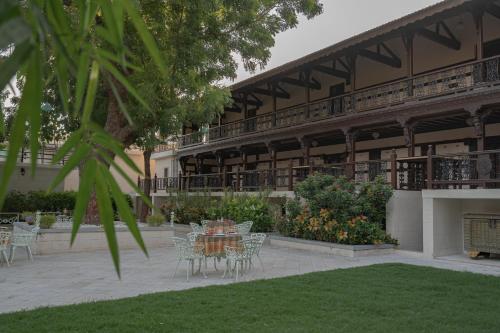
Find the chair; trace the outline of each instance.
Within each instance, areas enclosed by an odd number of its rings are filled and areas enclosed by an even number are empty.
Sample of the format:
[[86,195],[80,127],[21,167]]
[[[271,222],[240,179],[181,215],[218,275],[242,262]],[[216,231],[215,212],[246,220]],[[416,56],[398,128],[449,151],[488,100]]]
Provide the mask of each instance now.
[[240,268],[243,274],[244,269],[250,268],[250,260],[254,251],[254,242],[250,239],[239,241],[239,247],[235,247],[227,246],[224,247],[226,258],[226,268],[223,276],[224,278],[228,272],[231,278],[236,269],[236,274],[235,279],[238,280]]
[[264,266],[262,261],[260,257],[260,251],[266,238],[266,234],[262,233],[251,233],[250,238],[254,244],[255,248],[254,249],[253,255],[257,257],[260,262],[262,268],[264,271]]
[[172,278],[174,278],[176,274],[178,268],[181,261],[187,261],[187,273],[186,280],[189,281],[189,275],[191,269],[191,274],[194,274],[194,263],[196,259],[200,260],[200,271],[201,269],[201,261],[204,257],[203,252],[196,248],[191,240],[177,237],[172,237],[175,246],[177,258],[178,261]]
[[190,223],[190,225],[192,229],[193,232],[197,234],[203,234],[204,232],[204,230],[202,226],[196,223]]
[[21,227],[16,223],[14,225],[10,246],[9,261],[12,264],[14,257],[16,248],[21,247],[25,247],[30,261],[33,261],[33,258],[31,249],[31,245],[37,235],[39,230],[40,230],[39,226],[40,220],[40,213],[37,213],[36,217],[35,226],[31,230],[27,230]]
[[9,265],[9,260],[7,254],[7,248],[10,240],[11,234],[10,232],[6,231],[1,231],[0,229],[0,260],[3,259],[4,259],[8,267]]
[[239,224],[236,224],[236,229],[239,234],[243,236],[248,235],[250,232],[253,222],[251,221],[247,221]]
[[201,223],[202,229],[204,233],[208,231],[208,224],[212,221],[208,220],[202,220]]

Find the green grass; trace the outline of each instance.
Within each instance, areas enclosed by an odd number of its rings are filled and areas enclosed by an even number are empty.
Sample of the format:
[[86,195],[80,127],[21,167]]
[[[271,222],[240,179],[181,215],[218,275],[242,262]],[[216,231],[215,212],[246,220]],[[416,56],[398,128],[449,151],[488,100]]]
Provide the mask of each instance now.
[[68,306],[46,308],[10,314],[0,315],[0,333],[13,332],[169,332],[500,332],[500,278],[431,268],[397,264],[384,264],[358,268],[315,273],[292,277],[194,289],[183,291],[158,293],[114,301],[106,301]]

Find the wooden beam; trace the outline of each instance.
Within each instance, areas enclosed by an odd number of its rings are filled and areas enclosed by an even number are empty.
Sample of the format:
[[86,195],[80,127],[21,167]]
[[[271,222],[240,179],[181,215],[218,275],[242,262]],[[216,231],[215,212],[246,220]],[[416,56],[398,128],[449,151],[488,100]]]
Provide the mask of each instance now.
[[234,105],[230,107],[225,107],[224,110],[226,112],[234,112],[241,113],[242,109],[236,105]]
[[296,79],[290,78],[282,78],[281,81],[287,84],[289,84],[304,87],[308,87],[312,89],[319,90],[321,89],[321,84],[317,81],[312,78],[313,81],[312,82],[308,82]]
[[[250,105],[260,107],[263,105],[263,101],[251,100],[250,99],[246,101],[247,105]],[[235,103],[244,103],[244,99],[240,97],[234,96],[232,96],[232,100],[233,99]]]
[[491,3],[486,7],[486,11],[491,15],[499,19],[500,19],[500,6],[497,5],[493,3]]
[[[255,88],[251,90],[254,92],[252,93],[269,96],[273,96],[273,91],[271,90],[259,88]],[[279,91],[281,92],[276,91],[275,96],[275,97],[279,98],[288,99],[291,97],[289,93],[285,91]]]
[[313,67],[314,70],[333,76],[337,77],[347,80],[351,79],[350,78],[350,74],[349,72],[336,69],[321,65],[318,65]]
[[[448,27],[443,21],[439,21],[436,25],[436,31],[432,31],[426,28],[422,28],[416,32],[423,37],[428,39],[434,42],[454,50],[460,50],[461,46],[461,42],[456,38]],[[446,32],[447,36],[441,34],[440,31],[441,26],[445,32]]]
[[[391,50],[383,43],[377,44],[377,52],[365,49],[358,50],[359,55],[374,61],[379,62],[388,66],[396,68],[401,68],[402,64],[401,59]],[[385,50],[388,55],[382,54],[380,49],[381,47]]]

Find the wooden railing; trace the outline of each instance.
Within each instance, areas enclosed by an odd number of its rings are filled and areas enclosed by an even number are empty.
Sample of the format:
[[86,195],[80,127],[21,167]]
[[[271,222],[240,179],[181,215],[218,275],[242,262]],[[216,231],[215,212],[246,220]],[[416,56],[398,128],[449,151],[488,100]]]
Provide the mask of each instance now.
[[[41,145],[37,153],[36,160],[36,164],[51,164],[53,159],[59,148],[59,146],[52,144],[45,144]],[[32,154],[30,149],[22,147],[19,153],[17,162],[21,163],[31,163]],[[3,150],[0,150],[0,160],[6,158],[7,154],[7,149]],[[67,160],[66,155],[61,161],[56,164],[60,165],[64,165]]]
[[488,151],[474,152],[458,154],[432,156],[432,161],[428,167],[427,175],[428,181],[427,188],[433,189],[464,188],[500,188],[500,150],[490,150]]
[[177,147],[177,143],[175,142],[170,142],[161,144],[155,146],[154,151],[156,153],[168,151],[175,151]]
[[471,90],[490,86],[500,81],[499,64],[500,57],[497,56],[452,67],[404,79],[394,82],[364,89],[332,98],[325,99],[280,110],[275,113],[265,113],[252,118],[237,121],[210,128],[205,131],[199,131],[181,136],[179,140],[179,148],[198,145],[240,136],[244,134],[268,130],[275,128],[289,127],[328,118],[336,117],[348,114],[383,108],[407,103],[431,99],[447,95],[463,93]]
[[[358,183],[372,181],[377,177],[381,177],[396,190],[452,189],[500,188],[500,150],[489,150],[485,151],[444,155],[435,155],[430,153],[425,156],[405,158],[398,158],[394,152],[389,160],[382,160],[360,161],[319,166],[290,166],[283,168],[252,170],[238,170],[231,172],[189,175],[181,175],[177,177],[159,178],[155,176],[151,181],[151,188],[153,192],[170,190],[199,191],[203,190],[216,191],[230,190],[235,191],[259,191],[263,190],[290,191],[294,190],[295,186],[312,174],[318,173],[336,176],[344,176]],[[145,184],[144,179],[138,179],[138,185],[143,189]],[[428,151],[433,151],[429,146]]]

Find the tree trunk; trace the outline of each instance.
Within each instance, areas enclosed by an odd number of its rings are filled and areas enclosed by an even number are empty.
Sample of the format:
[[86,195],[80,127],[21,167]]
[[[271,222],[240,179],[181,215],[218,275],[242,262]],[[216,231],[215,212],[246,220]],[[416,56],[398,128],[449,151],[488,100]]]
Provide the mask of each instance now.
[[[132,127],[127,121],[120,109],[118,101],[115,96],[111,87],[108,85],[107,92],[108,99],[107,112],[107,116],[104,130],[113,137],[123,144],[124,147],[128,147],[133,143],[136,138],[134,129]],[[100,223],[98,212],[98,206],[95,193],[94,191],[87,206],[85,220],[85,224],[90,224],[99,225]],[[123,101],[127,100],[127,90],[117,81],[112,78],[118,93]],[[109,151],[109,156],[112,160],[114,158],[114,154]]]
[[[151,199],[150,195],[151,191],[151,179],[150,160],[152,152],[152,149],[148,148],[143,151],[144,163],[144,176],[145,174],[144,183],[144,187],[143,191],[145,196]],[[141,209],[140,218],[141,222],[146,222],[146,216],[147,218],[149,212],[149,208],[147,204],[141,201],[140,206],[141,204]]]

